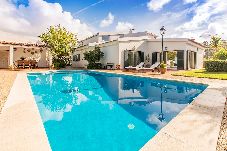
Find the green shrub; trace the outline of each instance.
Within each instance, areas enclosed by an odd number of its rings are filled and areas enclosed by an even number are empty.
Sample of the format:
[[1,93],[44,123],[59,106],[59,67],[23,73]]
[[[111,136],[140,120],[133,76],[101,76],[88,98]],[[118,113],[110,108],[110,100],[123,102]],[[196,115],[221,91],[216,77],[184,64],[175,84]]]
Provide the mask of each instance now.
[[90,69],[101,69],[102,67],[103,66],[99,63],[96,62],[98,62],[104,57],[104,53],[100,50],[100,47],[95,47],[94,50],[88,51],[90,52],[85,52],[84,55],[84,59],[88,61],[88,65],[87,68]]
[[58,62],[54,62],[56,63],[52,63],[54,64],[54,68],[59,69],[60,69],[60,63]]
[[87,69],[102,69],[102,64],[100,63],[90,63],[89,65],[88,63]]
[[205,63],[205,67],[206,71],[211,72],[227,72],[227,61],[223,60],[210,60],[203,62]]
[[67,64],[67,61],[63,58],[53,58],[53,62],[54,66],[56,69],[65,68]]
[[219,51],[215,52],[214,57],[214,59],[221,60],[227,60],[227,50],[223,48],[222,47]]

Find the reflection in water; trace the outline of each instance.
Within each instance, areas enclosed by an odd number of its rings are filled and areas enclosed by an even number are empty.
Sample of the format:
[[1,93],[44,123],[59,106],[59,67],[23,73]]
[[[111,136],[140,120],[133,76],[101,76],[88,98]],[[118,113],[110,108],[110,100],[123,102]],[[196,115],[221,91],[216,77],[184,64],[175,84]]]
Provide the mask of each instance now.
[[[52,150],[84,150],[99,150],[104,148],[96,143],[96,146],[92,146],[94,139],[99,139],[100,144],[107,145],[108,150],[137,150],[152,137],[174,117],[201,92],[207,87],[207,86],[152,79],[144,78],[137,78],[129,76],[120,76],[109,74],[103,74],[92,72],[71,72],[67,74],[62,73],[50,74],[32,74],[28,76],[41,116],[51,144]],[[76,144],[80,146],[85,143],[89,144],[86,149],[77,148],[71,144]],[[127,143],[132,145],[124,145],[121,143]],[[66,143],[69,148],[65,149]],[[130,148],[121,148],[126,146]]]
[[[120,106],[132,115],[145,122],[150,126],[160,129],[162,127],[170,120],[198,95],[203,90],[204,86],[186,84],[182,83],[161,81],[162,80],[154,80],[138,78],[126,76],[124,77],[90,73],[88,74],[72,74],[66,75],[62,73],[60,74],[52,74],[40,76],[29,76],[31,82],[37,86],[33,87],[33,92],[39,91],[39,94],[35,95],[43,97],[37,99],[39,103],[45,106],[45,109],[56,113],[69,112],[69,106],[81,105],[81,103],[90,100],[95,99],[104,105],[108,105],[110,111],[116,105]],[[104,93],[106,96],[102,97]],[[158,119],[161,122],[157,122]]]

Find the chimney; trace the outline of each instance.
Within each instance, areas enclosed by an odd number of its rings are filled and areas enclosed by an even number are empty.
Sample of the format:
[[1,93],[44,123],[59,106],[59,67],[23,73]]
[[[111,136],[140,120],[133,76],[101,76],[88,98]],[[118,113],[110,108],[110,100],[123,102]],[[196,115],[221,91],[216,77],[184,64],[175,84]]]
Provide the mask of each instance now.
[[129,33],[130,34],[132,34],[135,29],[134,28],[130,28]]

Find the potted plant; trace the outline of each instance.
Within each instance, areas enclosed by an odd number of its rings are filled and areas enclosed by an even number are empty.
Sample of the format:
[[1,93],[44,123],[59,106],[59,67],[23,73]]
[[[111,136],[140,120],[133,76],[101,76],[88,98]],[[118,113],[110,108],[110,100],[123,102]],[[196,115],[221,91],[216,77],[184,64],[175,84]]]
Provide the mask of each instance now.
[[167,70],[167,66],[163,61],[160,65],[160,70],[161,74],[165,74],[165,73]]
[[117,70],[120,70],[120,64],[117,64],[116,67]]

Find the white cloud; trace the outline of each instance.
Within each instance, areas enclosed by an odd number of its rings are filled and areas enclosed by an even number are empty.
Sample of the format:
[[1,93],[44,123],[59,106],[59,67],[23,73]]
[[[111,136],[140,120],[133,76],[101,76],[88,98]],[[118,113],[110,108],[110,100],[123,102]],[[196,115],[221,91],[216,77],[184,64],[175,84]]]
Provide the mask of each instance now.
[[174,11],[166,12],[168,13],[163,13],[159,16],[154,16],[149,23],[146,18],[144,22],[140,22],[138,26],[136,23],[137,28],[147,30],[155,33],[160,36],[159,31],[160,27],[164,25],[167,30],[165,37],[172,37],[195,38],[197,41],[202,42],[205,40],[210,40],[210,35],[219,34],[223,39],[227,39],[227,30],[226,32],[227,26],[227,3],[222,0],[217,0],[215,1],[211,0],[207,0],[203,3],[196,3],[191,7],[185,10]]
[[120,33],[128,33],[130,29],[134,28],[134,25],[128,22],[118,22],[117,26],[116,27],[116,31]]
[[107,27],[111,25],[114,21],[114,17],[115,18],[112,14],[111,12],[110,12],[107,17],[100,22],[100,27]]
[[198,1],[196,0],[183,0],[185,4],[192,3],[194,3]]
[[148,9],[152,11],[159,11],[161,9],[163,9],[161,8],[172,0],[150,0],[147,4]]
[[[225,1],[221,0],[207,0],[206,2],[201,5],[197,6],[194,12],[194,15],[191,20],[188,21],[184,23],[178,27],[176,29],[177,32],[181,33],[186,36],[188,35],[195,36],[199,37],[200,35],[205,36],[211,34],[218,34],[220,35],[225,32],[225,36],[227,35],[226,31],[227,27],[227,19],[226,21],[227,15],[227,4]],[[209,37],[205,37],[203,38],[207,38]],[[223,37],[223,38],[227,38],[227,37]]]
[[56,25],[60,24],[65,27],[70,31],[76,34],[78,34],[78,38],[83,38],[88,36],[92,34],[89,27],[85,23],[81,23],[80,20],[73,17],[70,12],[65,12],[59,3],[49,3],[43,0],[29,0],[29,6],[20,5],[18,8],[12,1],[6,0],[0,0],[0,18],[1,22],[0,29],[0,40],[14,40],[27,42],[28,41],[34,41],[38,40],[37,36],[46,31],[47,28],[52,25]]

